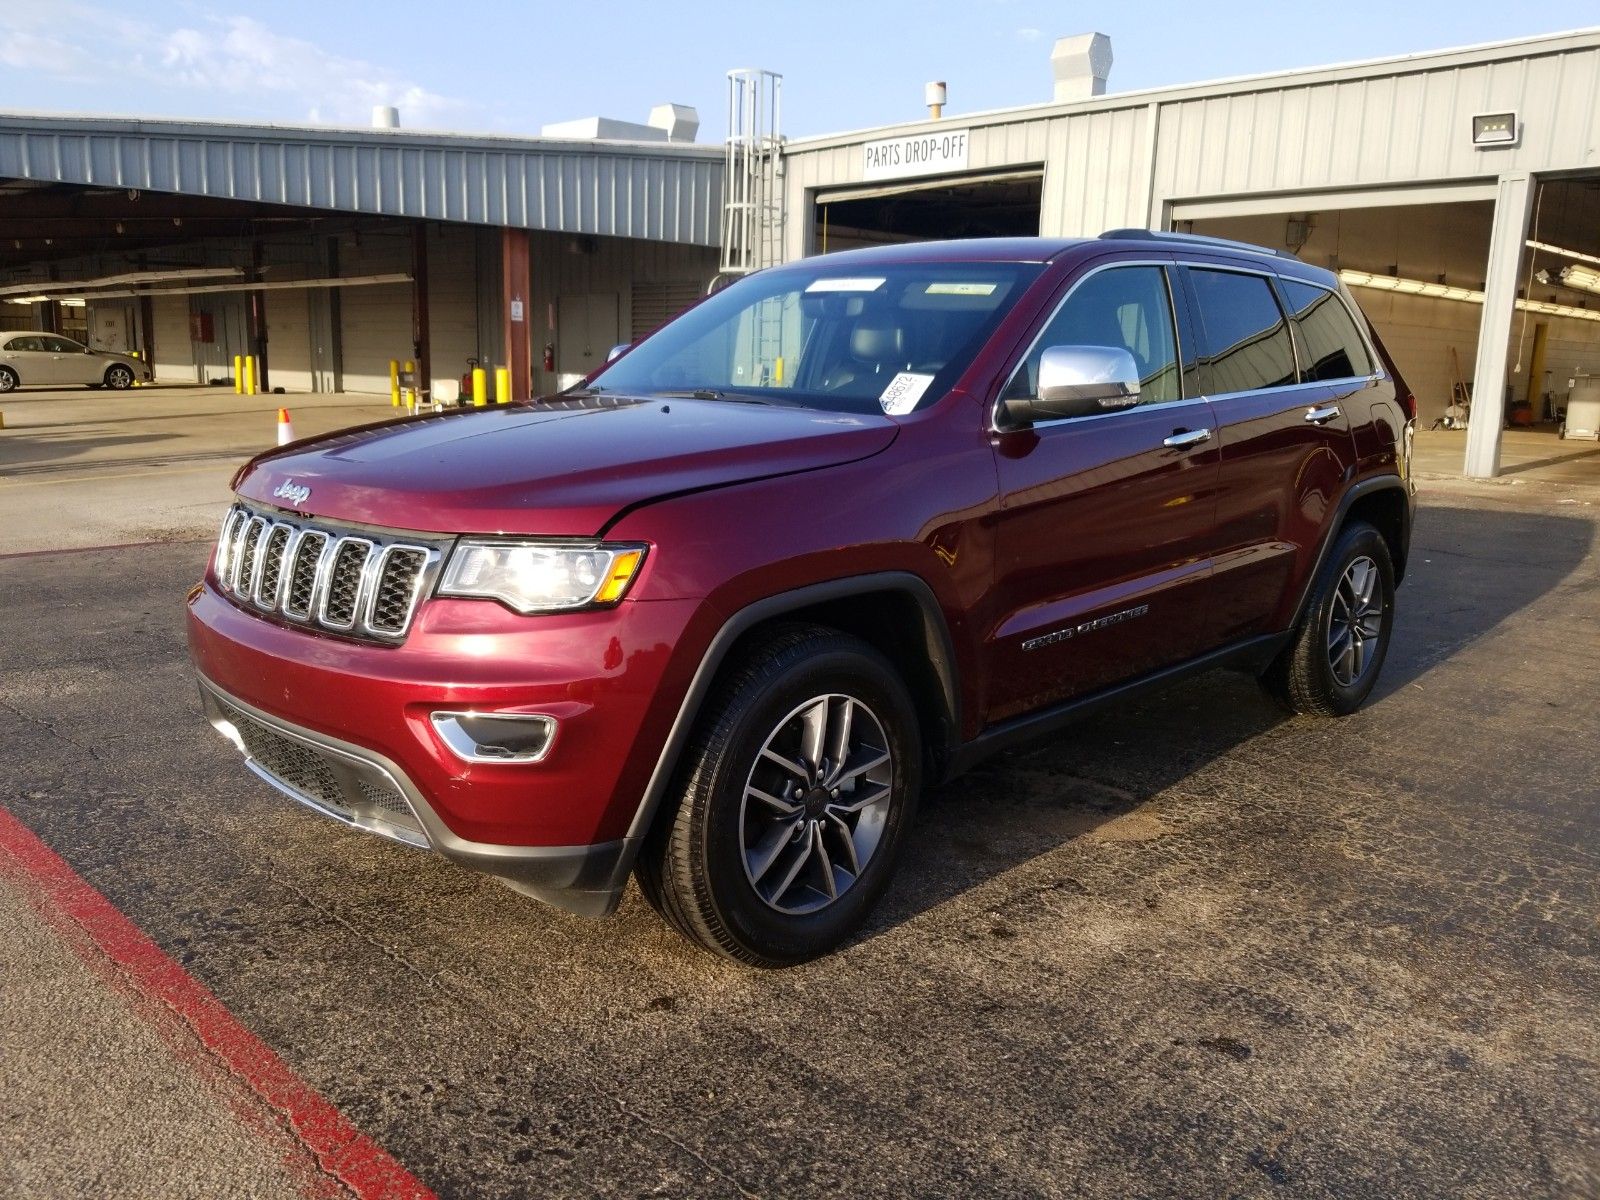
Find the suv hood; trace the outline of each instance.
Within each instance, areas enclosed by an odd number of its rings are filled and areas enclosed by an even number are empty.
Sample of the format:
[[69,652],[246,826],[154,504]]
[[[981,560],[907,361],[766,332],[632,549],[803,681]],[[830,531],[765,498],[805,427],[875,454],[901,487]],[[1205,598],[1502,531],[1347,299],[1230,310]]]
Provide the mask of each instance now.
[[245,499],[310,515],[417,532],[596,536],[622,510],[657,498],[852,462],[879,453],[892,444],[899,427],[886,416],[836,413],[725,400],[640,399],[601,397],[426,416],[352,430],[263,454],[245,466],[235,485]]

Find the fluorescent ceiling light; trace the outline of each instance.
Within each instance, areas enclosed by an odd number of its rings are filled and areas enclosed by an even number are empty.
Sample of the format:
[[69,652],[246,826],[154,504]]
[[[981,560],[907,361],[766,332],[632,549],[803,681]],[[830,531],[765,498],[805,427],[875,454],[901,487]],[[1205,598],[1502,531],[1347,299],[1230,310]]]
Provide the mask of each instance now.
[[[1339,279],[1349,286],[1389,291],[1478,304],[1484,304],[1484,292],[1401,277],[1374,274],[1346,269],[1339,272]],[[1517,299],[1515,305],[1516,309],[1581,320],[1600,321],[1600,309],[1590,309],[1535,300]],[[1594,277],[1594,290],[1600,293],[1600,272],[1586,272]],[[1585,268],[1568,268],[1569,271],[1585,271]]]
[[1578,261],[1600,265],[1600,257],[1591,255],[1552,244],[1530,239],[1524,244],[1529,248],[1539,250],[1569,258]]
[[1596,293],[1600,293],[1600,271],[1578,266],[1569,266],[1560,272],[1561,283],[1567,287]]
[[1341,270],[1339,274],[1340,279],[1348,285],[1482,304],[1484,300],[1484,292],[1444,284],[1386,275],[1378,275],[1351,270]]

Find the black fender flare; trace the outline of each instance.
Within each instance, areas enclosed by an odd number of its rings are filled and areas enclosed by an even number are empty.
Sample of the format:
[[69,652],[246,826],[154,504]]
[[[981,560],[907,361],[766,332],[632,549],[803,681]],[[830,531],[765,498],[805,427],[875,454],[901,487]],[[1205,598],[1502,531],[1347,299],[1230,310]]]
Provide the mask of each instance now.
[[[1289,627],[1291,631],[1298,628],[1305,615],[1329,554],[1355,503],[1362,498],[1386,490],[1398,490],[1405,501],[1402,505],[1402,526],[1400,532],[1402,548],[1408,551],[1413,517],[1413,494],[1399,475],[1378,475],[1357,482],[1345,490],[1323,536],[1314,567],[1307,575]],[[1403,570],[1402,563],[1396,563],[1397,583]]]
[[[960,693],[953,642],[941,608],[930,585],[918,575],[908,571],[888,571],[831,580],[772,595],[742,608],[721,626],[702,657],[670,729],[626,836],[625,866],[630,868],[655,818],[715,680],[738,638],[758,624],[822,603],[871,593],[898,592],[911,597],[923,616],[923,634],[933,669],[939,680],[950,742],[960,737]],[[619,886],[626,881],[626,870],[621,874]],[[941,754],[952,747],[939,747]]]

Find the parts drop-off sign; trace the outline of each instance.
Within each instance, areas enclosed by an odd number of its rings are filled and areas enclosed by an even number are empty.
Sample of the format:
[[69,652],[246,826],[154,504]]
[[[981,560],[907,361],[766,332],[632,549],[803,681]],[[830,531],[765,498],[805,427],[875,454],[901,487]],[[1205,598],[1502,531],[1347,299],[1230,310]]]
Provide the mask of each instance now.
[[863,147],[863,179],[871,181],[966,170],[968,163],[969,130],[961,129],[894,137],[866,143]]

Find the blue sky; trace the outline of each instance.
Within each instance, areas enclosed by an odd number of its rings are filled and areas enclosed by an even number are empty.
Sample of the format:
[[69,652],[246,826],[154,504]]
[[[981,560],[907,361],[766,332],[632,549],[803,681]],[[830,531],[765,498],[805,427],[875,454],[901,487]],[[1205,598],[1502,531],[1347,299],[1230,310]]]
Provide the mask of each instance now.
[[1600,0],[1546,0],[1538,5],[1472,0],[1428,4],[1358,0],[1302,5],[1134,0],[1097,4],[1020,0],[841,0],[651,3],[621,0],[553,4],[528,0],[386,0],[382,5],[344,0],[281,0],[269,5],[217,0],[49,0],[48,4],[0,0],[0,109],[118,113],[304,123],[366,124],[374,103],[396,103],[406,126],[534,134],[545,123],[598,114],[642,121],[653,104],[671,100],[699,107],[702,142],[719,142],[725,119],[726,69],[757,65],[784,73],[784,131],[793,136],[864,127],[921,115],[923,82],[941,78],[950,84],[950,115],[1049,99],[1049,49],[1056,36],[1097,30],[1111,35],[1116,53],[1110,88],[1117,91],[1440,48],[1600,24]]

